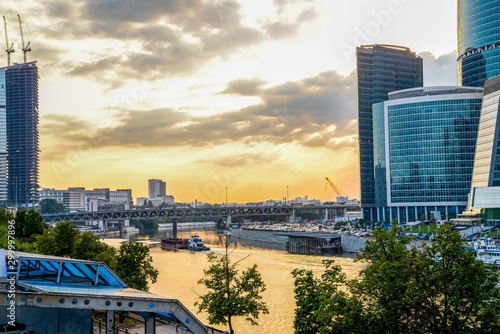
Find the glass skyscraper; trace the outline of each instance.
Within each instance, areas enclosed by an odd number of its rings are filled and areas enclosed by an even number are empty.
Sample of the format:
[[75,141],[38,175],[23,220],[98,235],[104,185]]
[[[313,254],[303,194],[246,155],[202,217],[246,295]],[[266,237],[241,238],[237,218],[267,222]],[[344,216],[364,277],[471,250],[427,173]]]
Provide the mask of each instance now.
[[400,223],[429,219],[431,212],[438,213],[442,219],[455,218],[466,209],[468,195],[470,190],[483,92],[483,88],[465,87],[427,87],[397,91],[389,94],[389,100],[374,105],[374,171],[376,188],[375,199],[377,206],[377,216],[375,220],[388,222],[395,218]]
[[422,59],[408,48],[400,46],[374,44],[376,45],[363,45],[357,48],[356,56],[357,60],[357,93],[358,115],[358,136],[360,152],[360,172],[361,194],[361,203],[364,220],[371,221],[376,221],[375,198],[374,162],[373,155],[373,129],[372,104],[387,100],[389,92],[408,88],[421,87],[423,83],[423,70]]
[[500,75],[485,82],[484,93],[479,125],[474,167],[469,201],[467,209],[474,212],[477,209],[482,209],[482,215],[485,221],[489,225],[500,224]]
[[38,70],[35,61],[6,67],[1,69],[5,74],[6,116],[7,158],[8,174],[8,203],[18,206],[32,206],[38,203],[39,197],[39,117],[38,94]]
[[485,81],[494,77],[500,74],[500,0],[457,0],[457,11],[458,59],[458,84],[465,86],[483,87]]

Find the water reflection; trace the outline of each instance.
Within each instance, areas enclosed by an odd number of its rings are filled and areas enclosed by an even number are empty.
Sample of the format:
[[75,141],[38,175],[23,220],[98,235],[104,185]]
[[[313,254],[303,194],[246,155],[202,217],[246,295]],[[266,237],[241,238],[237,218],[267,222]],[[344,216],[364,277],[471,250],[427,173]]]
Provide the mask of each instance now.
[[[233,262],[241,260],[238,267],[240,272],[255,264],[263,279],[267,288],[263,295],[269,310],[269,314],[260,316],[258,320],[259,326],[252,326],[243,319],[236,318],[234,326],[237,333],[293,333],[293,326],[295,302],[293,290],[294,286],[291,273],[296,267],[310,270],[319,275],[323,270],[322,260],[326,257],[319,256],[290,254],[280,251],[258,248],[238,243],[230,255]],[[150,291],[165,297],[178,299],[204,322],[208,324],[206,313],[201,315],[193,305],[199,296],[205,293],[204,286],[196,284],[198,280],[203,277],[203,270],[208,268],[206,254],[201,252],[177,251],[163,251],[159,248],[151,248],[154,266],[161,272],[157,282],[151,286]],[[213,251],[218,254],[224,254],[223,242],[224,239],[210,228],[204,229],[178,229],[178,238],[188,238],[194,233],[198,234]],[[361,267],[360,263],[354,263],[352,257],[335,257],[335,263],[341,265],[348,277],[353,277],[357,275]],[[172,237],[172,229],[151,233],[150,237],[156,239]],[[222,326],[214,326],[222,329]]]

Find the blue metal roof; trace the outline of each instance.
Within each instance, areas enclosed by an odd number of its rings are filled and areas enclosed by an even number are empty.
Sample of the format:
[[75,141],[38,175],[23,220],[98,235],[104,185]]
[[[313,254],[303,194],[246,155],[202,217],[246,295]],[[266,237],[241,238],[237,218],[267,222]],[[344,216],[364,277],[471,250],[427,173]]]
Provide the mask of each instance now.
[[21,252],[7,252],[0,248],[0,301],[0,305],[5,305],[10,301],[7,297],[11,284],[7,277],[15,276],[16,293],[14,297],[16,305],[23,306],[48,307],[109,310],[117,311],[122,310],[138,313],[152,313],[161,318],[183,324],[194,333],[207,333],[206,327],[183,305],[176,299],[163,298],[147,292],[129,288],[105,263]]
[[5,263],[8,275],[16,275],[16,281],[38,282],[58,285],[63,284],[96,286],[107,287],[126,288],[127,286],[106,264],[99,262],[81,260],[59,257],[53,257],[42,255],[19,252],[14,252],[15,256],[15,266],[10,260]]

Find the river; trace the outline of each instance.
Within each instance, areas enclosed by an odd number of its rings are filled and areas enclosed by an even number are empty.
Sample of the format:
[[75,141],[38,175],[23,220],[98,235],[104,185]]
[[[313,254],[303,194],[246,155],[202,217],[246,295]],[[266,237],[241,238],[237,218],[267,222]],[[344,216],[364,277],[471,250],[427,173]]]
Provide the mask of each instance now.
[[[253,326],[242,318],[235,318],[232,323],[236,333],[251,333],[255,334],[274,333],[289,334],[293,333],[293,326],[295,305],[294,292],[294,282],[291,273],[296,267],[310,270],[319,275],[323,270],[322,260],[326,257],[317,256],[289,254],[285,252],[265,249],[246,247],[242,245],[237,245],[230,255],[232,263],[241,260],[238,267],[240,273],[255,264],[266,286],[266,290],[263,294],[263,299],[267,305],[270,314],[262,314],[257,321],[260,326]],[[163,297],[178,299],[203,322],[208,325],[206,314],[200,313],[194,305],[199,295],[203,295],[206,291],[202,285],[198,285],[197,281],[203,277],[203,270],[208,268],[206,253],[182,251],[164,251],[159,248],[151,248],[153,264],[160,272],[157,282],[150,287],[150,291]],[[335,262],[342,267],[348,277],[355,277],[361,268],[361,264],[355,263],[351,257],[335,257]],[[219,236],[210,231],[197,231],[199,235],[215,253],[224,254],[224,249],[219,243]],[[188,238],[192,233],[180,231],[179,237]],[[225,329],[220,325],[211,325],[216,328]]]

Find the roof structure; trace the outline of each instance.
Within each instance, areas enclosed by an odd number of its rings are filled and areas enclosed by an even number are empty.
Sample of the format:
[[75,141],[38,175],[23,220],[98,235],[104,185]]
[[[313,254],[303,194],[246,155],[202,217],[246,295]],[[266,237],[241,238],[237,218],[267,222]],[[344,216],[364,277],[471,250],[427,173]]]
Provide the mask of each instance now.
[[114,330],[114,311],[127,311],[140,314],[145,320],[146,333],[155,333],[155,319],[160,318],[182,324],[193,333],[207,333],[207,328],[185,307],[177,299],[168,299],[160,297],[151,293],[129,288],[105,263],[19,252],[0,250],[0,306],[8,306],[14,302],[17,307],[53,308],[75,310],[104,310],[107,314],[107,330]]

